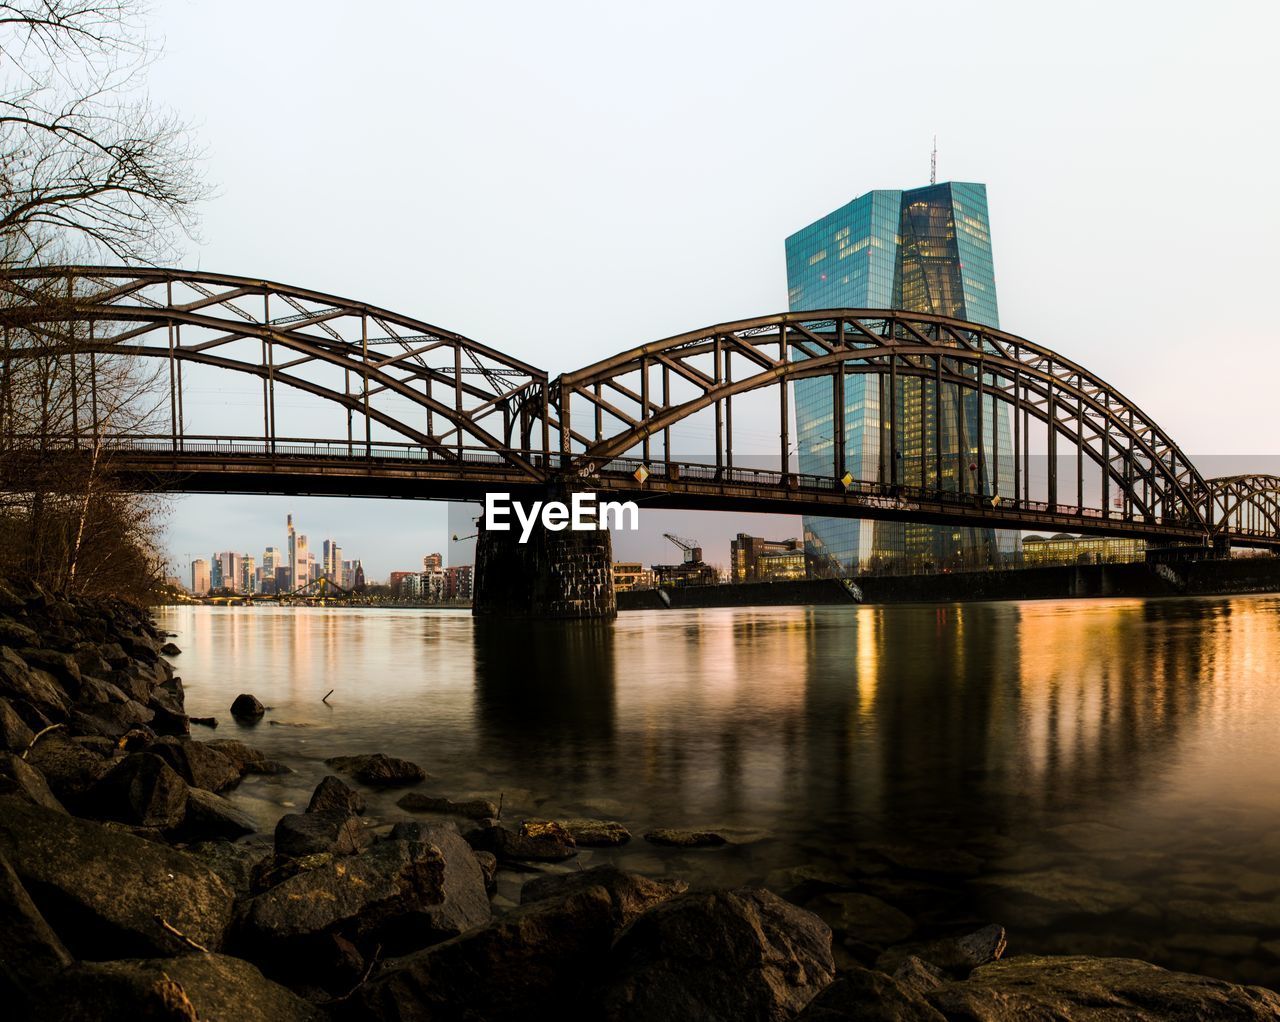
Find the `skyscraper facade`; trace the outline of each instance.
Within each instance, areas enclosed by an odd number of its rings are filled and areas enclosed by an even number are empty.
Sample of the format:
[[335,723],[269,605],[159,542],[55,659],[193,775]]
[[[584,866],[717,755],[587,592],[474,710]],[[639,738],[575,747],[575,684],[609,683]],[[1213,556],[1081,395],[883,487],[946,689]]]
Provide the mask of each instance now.
[[194,595],[202,596],[207,594],[211,587],[210,563],[202,558],[196,558],[191,563],[192,581],[191,590]]
[[[786,239],[789,306],[795,311],[841,308],[892,308],[931,313],[999,327],[985,185],[951,182],[908,190],[875,190],[862,195]],[[888,466],[888,381],[871,374],[852,374],[844,382],[845,462],[835,466],[835,424],[831,382],[827,379],[799,380],[795,385],[797,464],[802,473],[840,477],[847,471],[857,480],[934,485],[937,437],[941,436],[942,489],[994,496],[994,480],[1012,479],[1012,421],[1008,406],[989,392],[980,410],[977,393],[944,384],[942,394],[935,397],[933,381],[899,376],[897,466]],[[1017,532],[805,516],[805,552],[811,575],[970,569],[993,566],[1017,556]],[[978,442],[981,423],[986,443]]]

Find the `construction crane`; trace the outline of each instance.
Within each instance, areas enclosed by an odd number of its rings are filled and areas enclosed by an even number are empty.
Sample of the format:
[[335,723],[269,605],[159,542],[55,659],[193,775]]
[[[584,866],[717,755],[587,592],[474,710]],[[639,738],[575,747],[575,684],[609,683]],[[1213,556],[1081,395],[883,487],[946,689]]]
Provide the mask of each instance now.
[[685,563],[701,563],[703,559],[703,552],[700,543],[695,540],[689,540],[670,533],[664,533],[664,538],[683,551]]

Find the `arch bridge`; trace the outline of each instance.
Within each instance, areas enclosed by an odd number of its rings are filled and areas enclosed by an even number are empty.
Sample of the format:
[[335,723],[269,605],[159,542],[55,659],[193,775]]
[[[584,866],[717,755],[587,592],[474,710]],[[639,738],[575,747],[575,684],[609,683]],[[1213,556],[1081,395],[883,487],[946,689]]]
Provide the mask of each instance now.
[[[106,450],[139,485],[176,491],[385,496],[473,500],[496,489],[521,497],[574,486],[652,507],[779,512],[1134,536],[1159,544],[1280,547],[1280,479],[1260,474],[1207,480],[1167,433],[1127,397],[1085,368],[1042,345],[986,326],[920,313],[865,308],[796,312],[725,323],[646,344],[556,377],[495,347],[377,306],[263,280],[171,269],[73,266],[0,274],[0,436],[13,456],[57,450]],[[849,380],[871,377],[863,398],[877,402],[875,437],[829,412],[848,405]],[[829,401],[826,417],[794,428],[795,383]],[[33,416],[26,372],[42,382],[41,411]]]

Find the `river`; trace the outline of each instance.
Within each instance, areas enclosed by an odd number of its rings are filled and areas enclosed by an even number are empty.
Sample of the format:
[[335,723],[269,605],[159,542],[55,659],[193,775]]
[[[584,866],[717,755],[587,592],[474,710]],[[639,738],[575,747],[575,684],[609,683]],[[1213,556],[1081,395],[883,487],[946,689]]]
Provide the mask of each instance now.
[[[297,770],[284,777],[250,777],[230,797],[269,830],[281,813],[304,806],[330,755],[378,751],[414,760],[430,773],[424,792],[501,800],[503,820],[593,816],[621,819],[636,837],[620,850],[582,850],[582,863],[612,861],[644,873],[680,875],[695,885],[793,882],[801,865],[814,892],[844,883],[908,914],[918,937],[995,919],[1009,927],[1010,950],[1122,955],[1280,988],[1280,597],[1223,598],[633,612],[610,624],[501,625],[474,621],[466,611],[186,607],[161,610],[161,625],[176,634],[189,713],[219,718],[217,732],[195,727],[198,737],[241,737]],[[728,847],[695,851],[654,847],[639,838],[650,827],[715,828],[733,840]],[[271,708],[252,728],[233,723],[226,709],[239,692],[252,692]],[[371,797],[370,816],[396,817],[395,792]],[[519,876],[504,875],[497,905],[518,901]]]

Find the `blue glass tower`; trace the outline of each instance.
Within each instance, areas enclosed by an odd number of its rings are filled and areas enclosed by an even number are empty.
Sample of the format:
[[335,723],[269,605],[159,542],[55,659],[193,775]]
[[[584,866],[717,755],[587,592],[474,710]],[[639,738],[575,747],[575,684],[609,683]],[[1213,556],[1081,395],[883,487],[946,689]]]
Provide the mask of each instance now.
[[[789,305],[795,311],[835,308],[894,308],[938,314],[999,327],[985,185],[954,182],[907,190],[875,190],[862,195],[786,239]],[[933,381],[898,379],[900,418],[898,479],[909,484],[927,477],[926,465],[935,464],[934,437],[942,437],[942,487],[963,492],[993,493],[992,479],[1012,479],[1011,417],[1007,406],[988,394],[986,408],[979,410],[977,394],[945,386],[940,399],[933,394]],[[975,569],[993,566],[1017,555],[1018,533],[990,530],[805,516],[805,540],[811,575]],[[891,474],[881,460],[881,437],[887,426],[881,414],[882,387],[890,384],[871,374],[850,375],[845,382],[845,465],[834,466],[834,414],[831,384],[821,379],[796,381],[795,396],[798,468],[804,473],[841,476],[846,470],[860,480],[887,479]],[[977,433],[980,423],[994,424],[994,443],[985,446],[992,464],[981,463]],[[935,408],[941,408],[942,422],[935,431]]]

